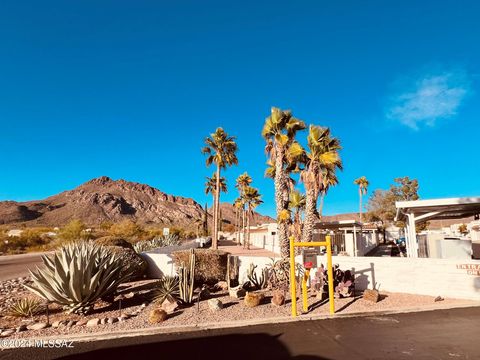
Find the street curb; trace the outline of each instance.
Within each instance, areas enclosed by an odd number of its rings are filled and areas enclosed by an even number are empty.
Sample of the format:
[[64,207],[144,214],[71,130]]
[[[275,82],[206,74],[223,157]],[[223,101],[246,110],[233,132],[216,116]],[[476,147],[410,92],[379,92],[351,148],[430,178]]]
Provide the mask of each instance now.
[[[263,319],[253,319],[247,320],[206,323],[191,325],[161,326],[131,330],[125,330],[102,332],[87,334],[62,335],[63,338],[76,342],[84,342],[108,340],[123,338],[164,334],[183,333],[187,333],[217,329],[233,329],[243,327],[270,324],[278,324],[314,320],[328,320],[349,318],[356,317],[373,317],[421,312],[429,312],[429,311],[479,307],[480,303],[478,305],[470,304],[449,305],[441,306],[437,305],[429,307],[402,309],[404,310],[390,310],[382,311],[362,312],[345,314],[325,315],[300,315],[296,318],[288,317],[279,317]],[[59,339],[59,335],[54,336],[35,338],[39,340]]]

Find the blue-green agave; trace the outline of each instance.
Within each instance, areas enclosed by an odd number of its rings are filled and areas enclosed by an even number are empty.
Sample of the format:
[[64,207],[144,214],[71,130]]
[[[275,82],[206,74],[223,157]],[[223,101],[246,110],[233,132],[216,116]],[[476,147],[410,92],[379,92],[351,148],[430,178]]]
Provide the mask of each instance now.
[[33,284],[24,286],[45,300],[62,305],[70,313],[81,313],[85,314],[91,311],[95,302],[102,297],[113,293],[121,282],[126,280],[131,274],[120,275],[123,265],[122,260],[106,248],[93,243],[80,241],[63,246],[51,256],[41,256],[45,267],[37,268],[35,272],[30,271]]

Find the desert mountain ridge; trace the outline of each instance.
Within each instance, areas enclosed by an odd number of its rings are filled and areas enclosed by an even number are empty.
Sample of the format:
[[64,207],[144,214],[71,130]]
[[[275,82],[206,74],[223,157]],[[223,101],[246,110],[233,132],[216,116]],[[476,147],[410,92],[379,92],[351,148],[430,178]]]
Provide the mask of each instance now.
[[[91,226],[100,224],[107,221],[116,222],[128,219],[144,224],[157,224],[188,227],[194,227],[197,220],[204,218],[204,209],[194,199],[167,194],[149,185],[123,180],[113,180],[105,175],[86,182],[72,190],[65,191],[42,200],[25,202],[5,201],[0,201],[0,224],[11,224],[24,223],[30,225],[60,226],[74,219],[79,219]],[[234,216],[233,205],[226,203],[221,204],[223,223],[234,223]],[[252,223],[260,223],[274,221],[270,218],[256,213],[252,217]]]

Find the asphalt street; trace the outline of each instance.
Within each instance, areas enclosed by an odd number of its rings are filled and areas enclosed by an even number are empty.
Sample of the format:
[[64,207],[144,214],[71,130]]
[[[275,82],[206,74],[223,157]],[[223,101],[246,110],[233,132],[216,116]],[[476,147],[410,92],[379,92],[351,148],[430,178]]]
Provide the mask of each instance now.
[[28,269],[35,269],[37,265],[39,265],[42,263],[41,256],[46,253],[29,253],[31,254],[14,255],[0,256],[0,281],[7,280],[15,278],[22,277],[29,275]]
[[221,329],[197,331],[188,333],[173,333],[74,343],[74,348],[66,349],[19,349],[0,352],[0,359],[48,359],[52,358],[75,359],[193,359],[240,359],[244,360],[255,359],[480,359],[480,307],[467,308],[400,314],[327,319],[252,326],[232,329]]

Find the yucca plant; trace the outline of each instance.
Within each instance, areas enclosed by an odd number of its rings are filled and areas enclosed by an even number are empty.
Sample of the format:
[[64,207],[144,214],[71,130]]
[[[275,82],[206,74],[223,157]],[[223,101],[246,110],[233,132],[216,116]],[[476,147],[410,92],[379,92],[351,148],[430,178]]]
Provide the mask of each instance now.
[[24,286],[31,291],[44,299],[64,306],[68,313],[74,313],[85,314],[91,311],[95,302],[102,297],[107,296],[115,291],[119,284],[126,280],[131,274],[121,274],[123,263],[121,259],[105,247],[96,245],[92,242],[77,242],[63,246],[51,256],[41,256],[44,263],[44,269],[37,268],[36,272],[30,272],[33,284]]
[[16,301],[11,305],[7,311],[7,316],[20,317],[30,317],[34,315],[40,311],[40,301],[35,299],[29,298],[25,298]]
[[171,302],[175,301],[179,298],[180,294],[179,289],[179,278],[175,276],[164,276],[159,280],[158,286],[155,290],[154,295],[154,301],[161,304],[166,300]]

